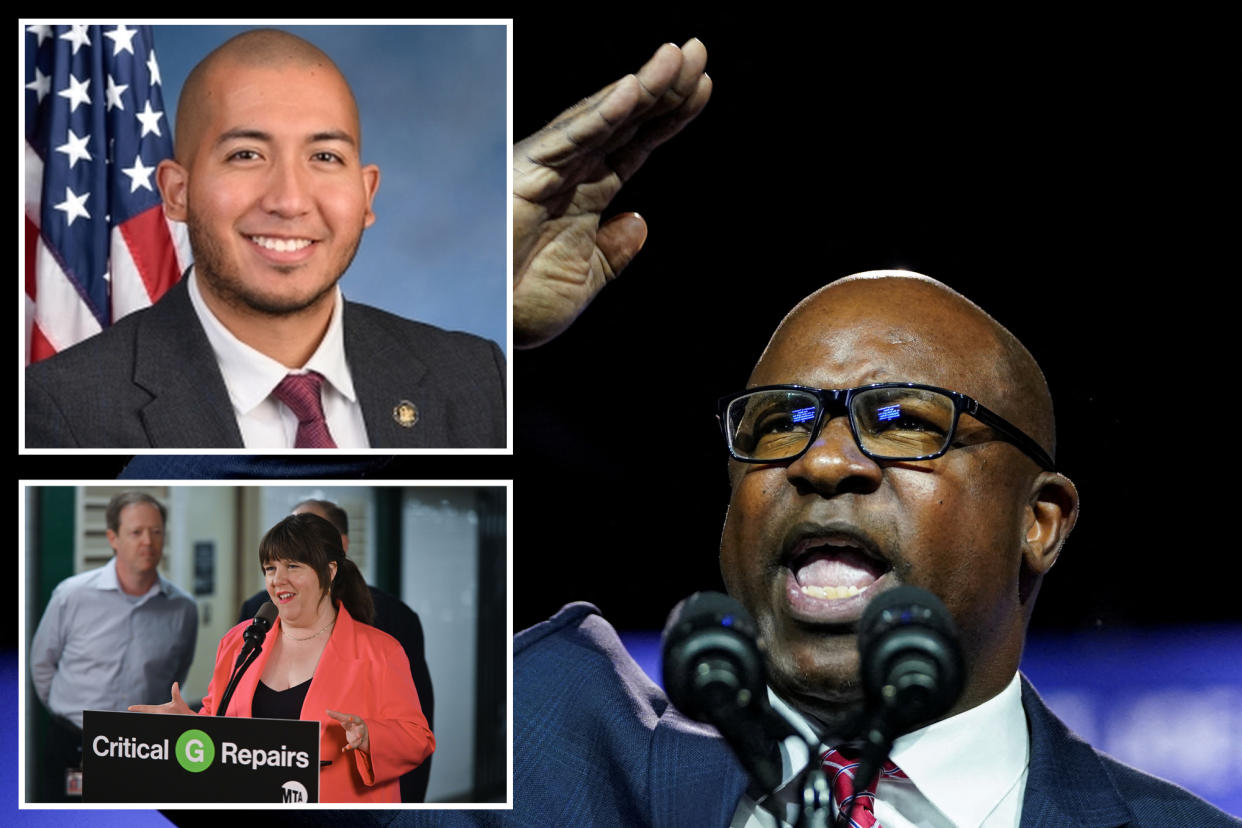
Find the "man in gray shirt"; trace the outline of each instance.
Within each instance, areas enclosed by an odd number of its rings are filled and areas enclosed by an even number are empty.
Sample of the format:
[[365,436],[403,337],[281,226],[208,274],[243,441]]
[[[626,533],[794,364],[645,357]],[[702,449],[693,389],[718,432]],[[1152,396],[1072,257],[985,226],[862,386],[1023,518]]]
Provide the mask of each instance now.
[[191,596],[160,575],[157,568],[162,558],[166,510],[156,499],[142,492],[124,492],[112,498],[106,510],[107,538],[115,553],[108,565],[67,578],[55,588],[32,641],[30,659],[32,678],[38,697],[52,715],[55,731],[49,741],[44,789],[50,794],[64,791],[66,769],[80,767],[82,712],[87,709],[124,710],[131,704],[160,702],[174,680],[184,684],[194,652],[197,633],[197,607]]

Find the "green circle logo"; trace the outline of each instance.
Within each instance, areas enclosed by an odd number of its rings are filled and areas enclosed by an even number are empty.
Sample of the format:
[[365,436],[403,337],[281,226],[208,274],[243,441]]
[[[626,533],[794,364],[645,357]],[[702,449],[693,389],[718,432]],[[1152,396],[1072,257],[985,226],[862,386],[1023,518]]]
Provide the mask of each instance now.
[[215,753],[214,744],[209,736],[201,730],[193,729],[185,732],[178,739],[175,750],[177,760],[184,769],[192,773],[196,773],[206,770],[213,762]]

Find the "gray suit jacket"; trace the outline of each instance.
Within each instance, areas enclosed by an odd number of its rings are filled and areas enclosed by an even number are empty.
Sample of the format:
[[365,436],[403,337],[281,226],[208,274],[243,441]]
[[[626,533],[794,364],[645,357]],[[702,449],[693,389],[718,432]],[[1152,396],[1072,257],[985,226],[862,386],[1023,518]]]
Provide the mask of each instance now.
[[[192,306],[184,279],[151,307],[125,317],[103,332],[26,370],[26,443],[27,447],[170,448],[243,448],[243,443],[220,370]],[[469,334],[448,331],[402,318],[365,305],[346,302],[343,313],[345,351],[372,448],[503,447],[505,443],[504,357],[494,343]],[[393,411],[403,400],[415,404],[419,420],[410,428],[398,424]]]

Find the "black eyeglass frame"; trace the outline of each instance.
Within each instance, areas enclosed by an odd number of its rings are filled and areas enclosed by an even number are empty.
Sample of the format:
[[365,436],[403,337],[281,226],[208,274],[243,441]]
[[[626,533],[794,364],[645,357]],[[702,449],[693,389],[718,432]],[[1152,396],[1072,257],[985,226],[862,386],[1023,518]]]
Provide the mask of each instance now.
[[[730,456],[739,462],[754,463],[782,463],[795,461],[810,449],[823,424],[825,412],[832,408],[844,408],[848,419],[851,434],[858,448],[869,458],[879,461],[914,461],[937,459],[951,449],[961,413],[966,413],[993,429],[1006,441],[1018,448],[1046,471],[1055,471],[1055,464],[1049,454],[1031,437],[1001,416],[971,397],[960,392],[925,384],[902,382],[872,384],[846,389],[823,389],[793,384],[757,386],[719,398],[717,416]],[[886,388],[905,388],[932,391],[948,397],[954,402],[954,416],[944,447],[936,453],[919,456],[885,456],[876,454],[866,449],[860,440],[851,403],[856,395],[862,392]],[[786,390],[807,393],[817,398],[819,409],[805,447],[791,456],[778,458],[751,458],[739,456],[734,449],[728,426],[728,407],[737,399],[754,393],[772,390]]]

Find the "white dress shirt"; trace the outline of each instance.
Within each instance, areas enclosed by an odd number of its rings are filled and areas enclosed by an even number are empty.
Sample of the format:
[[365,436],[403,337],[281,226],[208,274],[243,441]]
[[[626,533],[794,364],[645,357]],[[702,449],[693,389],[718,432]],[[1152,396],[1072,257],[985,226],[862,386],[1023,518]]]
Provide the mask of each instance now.
[[34,635],[30,651],[30,670],[37,695],[49,710],[81,727],[83,709],[123,711],[131,704],[159,704],[168,700],[172,681],[184,684],[194,654],[198,612],[195,600],[161,576],[143,596],[129,596],[120,587],[113,558],[105,566],[69,577],[56,587]]
[[317,349],[304,366],[293,371],[236,338],[215,316],[202,298],[196,283],[196,274],[192,272],[189,278],[189,296],[221,370],[245,448],[294,448],[298,423],[296,415],[271,393],[287,374],[315,371],[323,375],[322,396],[325,420],[338,448],[369,448],[363,413],[345,356],[343,336],[343,298],[339,288],[334,288],[334,307],[329,326]]
[[[1018,828],[1029,767],[1029,734],[1022,705],[1019,679],[1017,674],[999,695],[969,710],[896,739],[889,757],[909,779],[881,779],[877,785],[874,812],[882,828]],[[795,736],[781,745],[782,786],[774,795],[786,815],[787,824],[796,824],[796,804],[801,798],[802,773],[806,766],[806,750],[802,741]],[[772,828],[779,825],[772,815],[746,795],[741,799],[730,828]],[[789,709],[770,691],[773,704]]]

